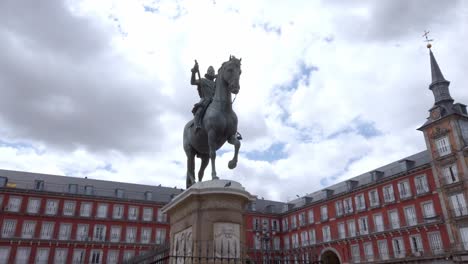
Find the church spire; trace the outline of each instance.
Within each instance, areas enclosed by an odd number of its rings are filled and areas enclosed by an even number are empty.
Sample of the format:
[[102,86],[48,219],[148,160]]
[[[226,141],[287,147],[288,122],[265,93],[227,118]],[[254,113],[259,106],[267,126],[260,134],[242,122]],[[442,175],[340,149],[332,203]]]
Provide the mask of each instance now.
[[445,79],[441,71],[437,62],[431,49],[432,45],[430,43],[426,45],[429,50],[431,70],[432,82],[429,86],[429,89],[433,92],[435,101],[435,105],[439,105],[445,103],[452,104],[454,101],[450,95],[449,86],[450,82]]

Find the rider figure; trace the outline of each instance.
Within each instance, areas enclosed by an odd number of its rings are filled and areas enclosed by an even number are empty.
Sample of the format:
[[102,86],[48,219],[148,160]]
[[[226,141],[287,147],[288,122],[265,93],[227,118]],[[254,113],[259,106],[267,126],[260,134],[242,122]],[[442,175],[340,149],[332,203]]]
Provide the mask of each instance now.
[[[199,68],[196,60],[195,65],[191,70],[192,74],[191,75],[191,85],[196,85],[197,87],[198,93],[200,97],[200,101],[193,106],[192,112],[194,115],[195,131],[197,131],[201,128],[201,124],[202,118],[208,106],[211,102],[215,92],[215,83],[214,79],[216,78],[215,71],[213,67],[209,65],[207,72],[204,77],[205,78],[200,78]],[[198,79],[197,81],[194,74],[198,73]]]

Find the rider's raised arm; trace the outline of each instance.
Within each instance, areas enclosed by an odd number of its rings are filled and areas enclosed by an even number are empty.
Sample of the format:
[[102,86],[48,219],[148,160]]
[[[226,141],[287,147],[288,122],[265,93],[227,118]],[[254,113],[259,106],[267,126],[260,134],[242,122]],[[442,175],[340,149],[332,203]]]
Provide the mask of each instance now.
[[193,71],[192,71],[190,83],[192,84],[190,85],[197,85],[199,84],[199,80],[196,80],[195,75],[196,73]]

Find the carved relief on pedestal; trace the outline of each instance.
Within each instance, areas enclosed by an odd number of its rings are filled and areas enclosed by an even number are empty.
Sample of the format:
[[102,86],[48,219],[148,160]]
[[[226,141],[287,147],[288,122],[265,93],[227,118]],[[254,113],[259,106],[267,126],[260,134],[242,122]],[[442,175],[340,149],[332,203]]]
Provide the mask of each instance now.
[[240,225],[235,223],[227,223],[217,222],[219,223],[214,223],[213,228],[213,234],[215,246],[215,253],[216,257],[223,258],[240,258]]
[[192,256],[192,245],[193,241],[192,232],[192,227],[189,227],[175,234],[174,237],[172,247],[173,255],[177,257],[177,261],[173,261],[173,263],[178,264],[187,264],[189,260],[184,260],[183,256]]

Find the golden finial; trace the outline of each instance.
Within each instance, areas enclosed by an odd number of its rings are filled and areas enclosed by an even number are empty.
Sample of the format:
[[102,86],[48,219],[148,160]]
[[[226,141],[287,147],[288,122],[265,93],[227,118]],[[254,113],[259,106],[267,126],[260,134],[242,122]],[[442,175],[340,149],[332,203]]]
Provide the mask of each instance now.
[[429,39],[428,36],[428,35],[430,31],[424,31],[424,34],[421,36],[425,37],[425,40],[423,41],[428,42],[427,47],[429,49],[433,46],[431,45],[433,44],[429,43],[433,41],[433,39]]

